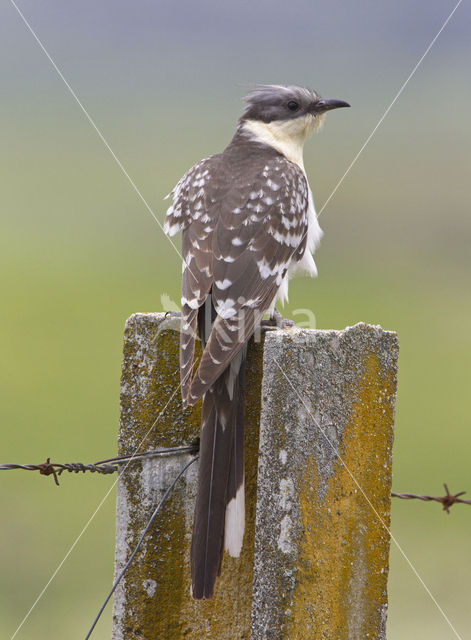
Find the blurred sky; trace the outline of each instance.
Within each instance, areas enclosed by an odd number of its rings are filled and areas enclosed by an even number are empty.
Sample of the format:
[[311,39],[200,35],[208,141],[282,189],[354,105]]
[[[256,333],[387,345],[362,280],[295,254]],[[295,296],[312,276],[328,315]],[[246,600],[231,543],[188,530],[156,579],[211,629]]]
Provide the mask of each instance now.
[[[247,85],[256,82],[285,82],[311,85],[324,95],[347,99],[354,107],[348,112],[330,114],[324,134],[307,145],[306,162],[318,204],[324,201],[454,6],[451,2],[307,2],[285,4],[269,2],[138,2],[92,3],[24,2],[20,7],[136,182],[161,218],[164,210],[161,199],[184,169],[201,156],[218,150],[230,139]],[[470,92],[469,73],[469,40],[470,6],[465,2],[454,16],[325,213],[325,227],[339,227],[336,240],[368,242],[386,232],[409,252],[432,250],[451,244],[455,260],[463,251],[463,232],[469,234],[471,226],[462,204],[470,199],[465,187],[469,166],[470,130],[467,124]],[[142,225],[145,212],[108,158],[99,140],[10,4],[4,3],[0,9],[2,96],[2,117],[7,183],[4,197],[23,198],[22,209],[29,209],[36,195],[17,182],[39,164],[42,168],[38,190],[56,190],[72,176],[77,189],[81,177],[89,187],[90,174],[99,179],[101,166],[130,201],[125,210],[117,211],[106,185],[91,189],[95,201],[103,199],[112,210],[100,203],[100,223],[124,224]],[[53,200],[46,216],[58,216],[57,233],[64,224],[81,226],[79,220]],[[22,220],[37,226],[39,216],[23,211]],[[18,212],[9,211],[6,222],[16,227]],[[87,225],[94,206],[88,203],[89,214],[82,211],[79,216]],[[70,199],[87,198],[73,190]]]
[[[115,454],[122,330],[125,318],[135,311],[162,310],[161,294],[178,301],[180,260],[9,2],[0,6],[0,294],[2,299],[0,388],[1,462],[35,462],[49,455],[60,461],[101,459]],[[243,2],[57,1],[21,0],[17,4],[161,222],[167,206],[163,199],[186,169],[202,157],[221,150],[231,138],[249,84],[260,82],[310,85],[326,97],[346,99],[353,108],[329,114],[323,131],[306,145],[305,165],[319,210],[456,4],[435,0]],[[401,347],[394,469],[395,490],[440,493],[440,482],[448,480],[456,490],[471,488],[469,468],[469,366],[471,347],[469,332],[471,259],[469,82],[471,5],[463,2],[320,217],[325,236],[316,261],[321,275],[317,281],[302,280],[290,286],[291,306],[314,309],[320,327],[338,328],[362,319],[398,330]],[[10,516],[4,526],[0,569],[10,582],[0,592],[0,635],[9,638],[112,482],[107,478],[65,478],[59,491],[40,478],[8,475],[0,477],[0,510]],[[456,512],[447,518],[429,505],[394,505],[392,528],[463,638],[471,638],[469,531],[471,513]],[[114,508],[111,496],[17,638],[83,636],[112,577]],[[389,640],[444,639],[455,636],[393,545],[391,560]],[[110,611],[101,626],[96,637],[109,637]],[[87,568],[94,567],[95,583],[89,584]],[[55,630],[49,624],[54,615],[62,625]]]

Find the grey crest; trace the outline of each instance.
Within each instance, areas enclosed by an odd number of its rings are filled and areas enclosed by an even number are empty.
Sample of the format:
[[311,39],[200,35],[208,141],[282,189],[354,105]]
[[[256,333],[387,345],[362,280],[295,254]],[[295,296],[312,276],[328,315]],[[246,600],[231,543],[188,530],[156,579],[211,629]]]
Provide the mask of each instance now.
[[322,97],[316,92],[308,88],[291,85],[292,86],[276,85],[256,85],[252,91],[246,96],[247,105],[241,118],[241,122],[245,120],[258,120],[266,123],[278,120],[285,120],[294,119],[315,112],[316,108]]

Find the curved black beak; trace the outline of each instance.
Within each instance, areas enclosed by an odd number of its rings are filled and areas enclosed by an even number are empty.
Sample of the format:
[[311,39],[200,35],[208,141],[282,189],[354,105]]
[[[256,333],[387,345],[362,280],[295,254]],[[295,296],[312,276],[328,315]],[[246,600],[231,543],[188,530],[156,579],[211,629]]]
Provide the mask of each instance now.
[[314,107],[314,111],[317,113],[322,113],[329,110],[346,107],[350,107],[350,104],[344,101],[335,99],[323,99],[321,98]]

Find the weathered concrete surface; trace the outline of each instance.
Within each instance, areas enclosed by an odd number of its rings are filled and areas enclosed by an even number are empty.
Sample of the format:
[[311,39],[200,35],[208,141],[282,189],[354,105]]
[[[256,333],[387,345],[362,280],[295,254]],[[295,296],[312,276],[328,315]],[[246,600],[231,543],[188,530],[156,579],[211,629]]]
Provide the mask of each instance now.
[[[246,493],[247,525],[241,558],[235,559],[225,556],[221,576],[216,585],[215,597],[209,602],[195,602],[190,596],[189,550],[193,513],[197,467],[192,465],[170,496],[115,594],[113,616],[113,640],[201,640],[223,640],[249,637],[252,589],[258,443],[262,370],[262,346],[253,344],[249,347],[246,389]],[[119,438],[119,453],[126,454],[161,447],[189,444],[198,437],[200,424],[200,404],[192,410],[182,410],[179,387],[178,350],[179,339],[178,330],[179,319],[165,319],[164,314],[135,314],[126,322],[121,393],[121,422]],[[169,458],[156,458],[132,462],[121,476],[118,484],[117,521],[116,574],[123,567],[163,493],[189,458],[186,454]]]
[[253,601],[251,640],[360,640],[385,638],[390,511],[391,459],[398,347],[396,334],[364,324],[360,324],[342,331],[289,330],[269,333],[265,340],[263,373]]
[[[392,434],[398,345],[395,334],[362,324],[343,331],[284,330],[268,332],[264,344],[250,344],[247,369],[246,452],[247,527],[241,559],[225,558],[213,601],[195,603],[190,596],[189,554],[197,469],[193,464],[173,491],[116,593],[114,601],[113,640],[192,640],[261,639],[384,640],[387,601],[386,584],[388,568],[389,536],[383,525],[389,527]],[[192,443],[200,431],[200,406],[183,412],[180,399],[178,360],[178,319],[165,319],[164,314],[135,314],[126,323],[121,395],[121,423],[118,448],[121,454]],[[123,567],[162,494],[189,459],[189,455],[133,461],[121,476],[118,487],[116,573]],[[257,498],[257,461],[260,429],[259,477]]]

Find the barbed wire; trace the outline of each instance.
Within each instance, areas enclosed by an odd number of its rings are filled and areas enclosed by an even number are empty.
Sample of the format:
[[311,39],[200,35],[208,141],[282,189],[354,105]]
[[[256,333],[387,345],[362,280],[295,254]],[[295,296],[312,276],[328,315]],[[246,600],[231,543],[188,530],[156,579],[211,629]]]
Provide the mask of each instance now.
[[[20,469],[30,471],[38,471],[42,475],[48,476],[52,475],[57,486],[59,486],[59,476],[65,471],[72,473],[91,472],[105,475],[117,472],[121,463],[149,458],[183,454],[196,454],[199,450],[199,441],[195,441],[192,445],[188,445],[154,449],[138,454],[124,455],[106,459],[90,464],[84,464],[80,462],[70,463],[52,463],[48,457],[45,463],[37,464],[0,464],[0,471]],[[449,514],[451,506],[455,504],[464,504],[471,505],[471,500],[460,498],[467,493],[462,491],[452,495],[446,483],[443,484],[446,492],[444,496],[437,496],[408,493],[400,493],[392,492],[390,497],[406,500],[414,499],[440,503],[445,511]]]
[[[35,464],[0,464],[0,471],[15,470],[39,471],[41,475],[47,476],[52,475],[57,486],[59,486],[58,477],[65,471],[72,473],[80,473],[89,472],[107,475],[117,472],[120,464],[150,458],[184,454],[195,454],[193,458],[184,466],[167,489],[152,515],[140,537],[130,557],[114,582],[104,601],[87,634],[85,640],[89,639],[97,623],[122,578],[132,562],[152,524],[168,496],[175,486],[179,479],[189,467],[198,459],[199,440],[190,445],[178,446],[148,450],[140,454],[122,455],[88,464],[78,462],[72,463],[52,463],[48,457],[45,463]],[[419,494],[391,492],[391,497],[406,500],[416,499],[429,502],[433,501],[442,504],[443,509],[449,514],[451,506],[455,504],[464,504],[471,505],[471,501],[460,498],[467,492],[463,491],[453,494],[449,490],[448,485],[444,482],[445,496],[435,496]]]
[[413,499],[417,499],[425,501],[433,501],[441,503],[444,511],[445,510],[449,515],[451,506],[455,504],[466,504],[471,505],[471,500],[466,500],[459,498],[467,492],[463,491],[459,492],[456,494],[451,494],[446,483],[443,484],[446,492],[445,496],[435,496],[406,493],[398,493],[392,492],[391,496],[396,498],[408,500]]
[[183,454],[196,454],[199,449],[199,442],[195,440],[195,444],[154,449],[138,454],[123,455],[103,460],[90,464],[84,464],[80,462],[68,463],[55,463],[51,462],[49,456],[45,462],[38,464],[4,464],[0,465],[0,471],[15,470],[39,471],[40,475],[53,476],[56,485],[59,486],[59,476],[65,471],[72,473],[90,472],[107,475],[117,472],[121,463],[140,460],[147,458],[159,457]]

